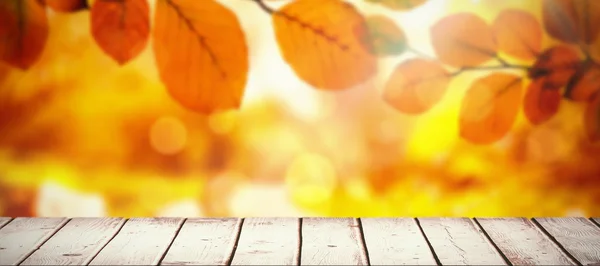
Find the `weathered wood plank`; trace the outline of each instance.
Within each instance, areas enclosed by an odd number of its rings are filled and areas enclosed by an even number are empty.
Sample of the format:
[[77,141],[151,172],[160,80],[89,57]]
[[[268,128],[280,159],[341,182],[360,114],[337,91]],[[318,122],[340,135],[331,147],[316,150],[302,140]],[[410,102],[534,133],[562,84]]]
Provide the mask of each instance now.
[[78,265],[87,264],[118,231],[124,222],[124,219],[118,218],[73,218],[21,264],[22,265]]
[[535,218],[534,220],[540,224],[544,229],[554,239],[574,258],[584,265],[595,264],[600,264],[600,229],[592,222],[582,217],[565,217],[563,218]]
[[236,242],[240,229],[242,220],[237,218],[194,218],[186,220],[178,235],[160,265],[227,265],[231,259]]
[[8,217],[0,217],[0,228],[1,228],[12,220],[12,218]]
[[477,221],[495,244],[509,261],[514,265],[575,265],[575,263],[566,255],[529,220],[525,218],[476,218]]
[[236,250],[231,265],[298,265],[300,248],[300,218],[246,218],[243,224]]
[[436,261],[429,247],[416,222],[413,218],[362,218],[361,220],[366,247],[371,265],[435,265]]
[[128,221],[110,243],[104,247],[96,257],[91,261],[90,265],[158,265],[161,259],[176,236],[185,219],[181,218],[133,218]]
[[440,262],[445,265],[506,265],[505,261],[474,222],[470,219],[466,218],[419,218],[418,221]]
[[351,218],[304,218],[302,221],[302,229],[301,265],[368,265],[368,260],[365,248],[362,241],[362,236],[357,219]]
[[17,265],[26,258],[44,243],[49,238],[65,224],[69,220],[64,218],[17,218],[0,229],[0,265]]

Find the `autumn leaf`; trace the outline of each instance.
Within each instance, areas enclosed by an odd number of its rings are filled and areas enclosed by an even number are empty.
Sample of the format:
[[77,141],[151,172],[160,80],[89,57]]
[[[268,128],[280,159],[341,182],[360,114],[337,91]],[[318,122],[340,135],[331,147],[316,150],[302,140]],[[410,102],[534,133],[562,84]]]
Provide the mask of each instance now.
[[600,93],[596,93],[592,101],[590,101],[585,110],[584,117],[584,124],[585,128],[588,138],[592,141],[600,141]]
[[273,13],[273,24],[277,42],[283,58],[300,78],[315,88],[327,90],[340,90],[349,88],[362,83],[373,76],[376,71],[376,59],[371,52],[373,49],[370,44],[369,33],[364,17],[359,13],[353,5],[340,0],[297,0],[286,5],[277,11]]
[[542,40],[543,32],[540,24],[533,15],[527,12],[513,9],[509,9],[501,12],[494,22],[492,28],[498,45],[498,49],[509,55],[520,59],[527,60],[535,59],[540,52],[542,44]]
[[459,130],[462,137],[473,143],[480,144],[488,144],[499,140],[510,130],[516,119],[520,105],[522,90],[522,81],[520,77],[516,75],[499,72],[486,76],[475,81],[468,90],[462,103],[460,113]]
[[[88,4],[87,0],[45,0],[45,3],[53,10],[57,12],[73,12],[82,10],[88,8]],[[111,2],[115,2],[117,1],[113,1]]]
[[448,72],[442,66],[439,62],[425,59],[410,59],[398,65],[394,71],[386,84],[382,99],[399,111],[408,114],[419,114],[428,110],[434,105],[438,103],[445,93],[451,78]]
[[91,27],[92,35],[97,43],[102,49],[106,53],[122,65],[135,57],[145,48],[150,32],[149,9],[147,0],[125,0],[119,1],[97,0],[91,8]]
[[366,21],[374,54],[381,56],[392,55],[398,55],[404,52],[406,48],[406,37],[402,29],[396,25],[396,23],[387,17],[380,15],[374,15],[366,18]]
[[541,124],[549,119],[557,113],[561,99],[561,94],[559,88],[553,87],[549,85],[550,83],[546,82],[545,78],[540,78],[531,82],[525,95],[523,107],[524,113],[528,120],[535,125]]
[[45,7],[39,0],[0,0],[0,60],[20,69],[26,70],[35,63],[41,54],[45,46],[48,35],[48,24]]
[[483,19],[472,13],[458,13],[446,17],[437,22],[431,29],[431,39],[433,47],[439,59],[443,62],[456,67],[473,66],[477,66],[494,57],[497,49],[497,44],[495,43],[492,29]]
[[542,77],[546,77],[545,82],[549,83],[546,87],[560,88],[566,85],[573,76],[578,68],[581,64],[580,58],[578,52],[572,48],[568,46],[561,45],[550,48],[544,51],[538,58],[529,72],[529,78],[536,79]]
[[549,35],[564,42],[571,43],[577,43],[580,41],[590,44],[596,40],[600,32],[600,5],[597,0],[543,0],[542,5],[542,15],[544,26]]
[[236,15],[230,10],[213,0],[157,0],[153,34],[153,48],[160,77],[172,97],[186,108],[203,113],[210,113],[221,110],[239,108],[246,83],[249,65],[248,58],[248,51],[244,34]]
[[600,66],[593,64],[588,64],[579,69],[579,70],[569,82],[565,91],[565,97],[575,101],[589,101],[596,92],[600,91]]
[[365,0],[368,2],[379,4],[386,7],[394,10],[403,11],[412,9],[421,5],[425,3],[428,0]]

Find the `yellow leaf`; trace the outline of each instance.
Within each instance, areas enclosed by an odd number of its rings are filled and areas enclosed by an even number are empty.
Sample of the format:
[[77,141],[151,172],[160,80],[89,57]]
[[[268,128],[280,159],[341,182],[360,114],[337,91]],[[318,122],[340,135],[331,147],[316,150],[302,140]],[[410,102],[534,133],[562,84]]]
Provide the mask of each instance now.
[[401,11],[412,9],[421,5],[425,3],[428,0],[365,0],[368,2],[376,3],[391,9]]
[[386,85],[383,96],[385,101],[401,112],[409,114],[419,114],[425,112],[430,109],[433,105],[437,104],[444,95],[451,78],[448,72],[443,68],[439,62],[422,59],[412,59],[398,65],[392,74]]
[[288,63],[299,77],[309,84],[319,89],[332,90],[341,90],[360,84],[373,76],[376,71],[376,62],[369,39],[369,32],[363,16],[350,4],[340,0],[298,0],[288,4],[279,10],[273,13],[273,21],[276,38],[284,60]]
[[246,82],[249,65],[248,54],[245,37],[240,24],[234,13],[214,0],[158,0],[156,6],[155,20],[153,32],[153,46],[160,77],[172,97],[186,108],[203,113],[210,113],[221,110],[234,109],[240,106]]
[[368,27],[370,39],[374,53],[379,56],[394,55],[398,55],[402,53],[406,50],[406,44],[407,42],[406,37],[402,29],[392,20],[387,17],[380,15],[374,15],[366,18],[366,20]]
[[471,142],[478,144],[488,144],[500,140],[511,128],[516,119],[520,105],[522,90],[522,81],[520,77],[515,75],[500,72],[488,75],[475,81],[466,93],[461,106],[459,127],[461,136]]

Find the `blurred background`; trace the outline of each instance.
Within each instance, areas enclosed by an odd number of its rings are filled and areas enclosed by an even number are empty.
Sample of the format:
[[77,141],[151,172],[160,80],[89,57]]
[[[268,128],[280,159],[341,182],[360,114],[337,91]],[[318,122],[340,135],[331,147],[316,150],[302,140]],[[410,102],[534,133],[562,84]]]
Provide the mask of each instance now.
[[[424,115],[415,117],[399,113],[383,102],[381,95],[383,85],[395,65],[413,55],[382,59],[378,76],[362,86],[336,93],[316,90],[299,79],[282,59],[274,39],[270,17],[253,2],[244,0],[220,0],[237,14],[246,34],[250,55],[250,74],[241,109],[207,116],[187,111],[173,100],[159,80],[150,43],[138,58],[121,67],[100,50],[91,37],[88,11],[64,14],[48,10],[50,33],[47,45],[39,61],[26,72],[0,63],[0,216],[385,216],[600,216],[600,145],[590,143],[583,133],[582,116],[583,106],[564,101],[558,114],[542,126],[532,127],[521,114],[510,134],[494,144],[483,146],[471,144],[458,136],[458,115],[462,96],[477,73],[469,73],[454,79],[442,102]],[[541,1],[455,0],[431,0],[415,9],[404,12],[394,11],[358,0],[354,4],[365,14],[386,14],[403,28],[412,46],[433,56],[428,28],[445,15],[461,11],[474,12],[490,22],[505,8],[526,9],[539,18]],[[266,1],[275,9],[289,1]]]

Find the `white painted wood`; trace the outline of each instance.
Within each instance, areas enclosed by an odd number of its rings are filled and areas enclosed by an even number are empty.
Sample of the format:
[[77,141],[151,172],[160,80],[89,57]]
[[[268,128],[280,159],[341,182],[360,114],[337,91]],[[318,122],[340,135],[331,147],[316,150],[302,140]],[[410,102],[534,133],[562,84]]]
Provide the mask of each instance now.
[[583,265],[596,264],[600,264],[600,228],[599,228],[589,220],[581,217],[565,217],[563,218],[535,218],[536,221],[568,252]]
[[235,218],[193,218],[185,221],[179,233],[161,263],[161,265],[227,265],[231,258],[232,254],[241,225],[241,219]]
[[529,220],[524,218],[479,218],[476,219],[494,243],[513,265],[575,265],[575,263],[567,256],[541,231]]
[[0,217],[0,228],[2,228],[5,224],[9,223],[12,219],[13,218],[7,217]]
[[505,261],[474,222],[470,219],[466,218],[419,218],[418,220],[424,232],[440,262],[444,265],[506,265]]
[[62,218],[17,218],[0,229],[0,265],[17,265],[26,258],[38,248],[69,220]]
[[245,218],[237,246],[231,265],[298,265],[300,246],[300,218]]
[[351,218],[304,218],[302,221],[302,237],[301,260],[301,265],[368,265],[367,255],[363,244],[360,230],[357,219]]
[[436,261],[425,239],[416,222],[413,218],[362,218],[361,220],[366,247],[371,265],[435,265]]
[[83,265],[88,263],[117,232],[124,222],[122,218],[73,218],[20,265]]
[[90,265],[158,265],[164,254],[172,242],[185,219],[181,218],[134,218],[127,221],[120,231],[109,244],[105,246],[95,258],[91,261]]

